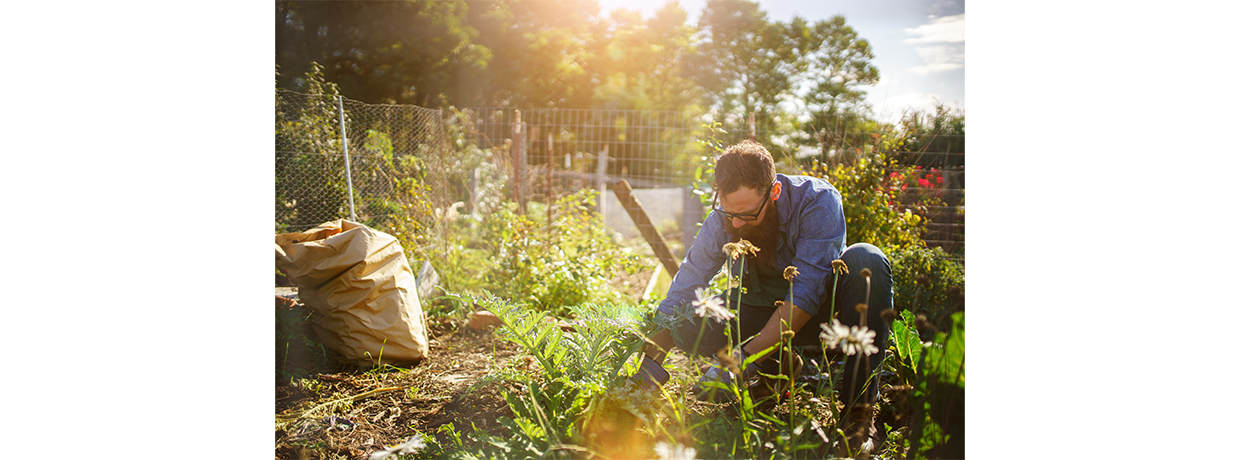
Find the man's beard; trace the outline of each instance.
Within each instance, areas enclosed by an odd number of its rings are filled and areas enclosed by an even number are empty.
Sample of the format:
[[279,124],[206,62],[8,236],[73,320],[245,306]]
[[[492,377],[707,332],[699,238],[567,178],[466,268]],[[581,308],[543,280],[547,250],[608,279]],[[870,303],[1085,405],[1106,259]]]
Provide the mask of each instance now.
[[736,242],[740,239],[745,239],[758,248],[757,262],[773,269],[774,259],[779,231],[779,217],[775,206],[776,202],[772,201],[763,221],[755,225],[746,225],[740,228],[735,228],[729,223],[725,224],[725,229],[729,237],[729,242]]

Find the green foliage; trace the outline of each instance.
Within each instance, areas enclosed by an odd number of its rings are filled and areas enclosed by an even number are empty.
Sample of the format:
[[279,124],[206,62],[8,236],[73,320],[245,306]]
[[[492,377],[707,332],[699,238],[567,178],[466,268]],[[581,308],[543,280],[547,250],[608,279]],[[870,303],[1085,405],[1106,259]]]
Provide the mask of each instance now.
[[335,356],[314,338],[310,323],[312,311],[300,303],[289,307],[277,307],[275,322],[275,342],[277,379],[286,384],[309,375],[335,366]]
[[339,155],[343,150],[339,129],[338,109],[333,96],[338,95],[338,87],[324,79],[321,66],[312,65],[310,71],[304,76],[306,89],[310,94],[328,97],[309,97],[299,104],[282,103],[278,90],[276,94],[276,137],[277,155],[275,181],[276,196],[275,213],[277,232],[299,231],[305,228],[288,228],[289,223],[296,222],[308,228],[347,213],[347,189],[343,156]]
[[703,207],[703,214],[700,220],[704,220],[709,213],[713,198],[714,170],[717,157],[723,152],[726,147],[719,136],[727,133],[718,121],[701,125],[708,134],[707,138],[698,140],[699,144],[705,148],[705,152],[697,158],[695,165],[694,180],[692,184],[694,193]]
[[908,310],[902,310],[898,318],[893,321],[891,347],[895,348],[895,359],[888,358],[887,362],[895,372],[899,383],[906,385],[912,385],[916,382],[917,368],[923,348],[920,336],[915,326],[915,318],[912,312]]
[[359,220],[369,227],[382,230],[396,237],[408,258],[419,259],[420,248],[425,245],[432,225],[433,208],[429,188],[423,179],[428,169],[418,155],[394,156],[394,147],[389,135],[385,132],[371,129],[366,131],[366,138],[356,157],[360,160],[353,169],[355,187],[363,188],[370,183],[392,182],[394,192],[385,196],[368,195],[359,197],[360,204],[358,212]]
[[619,294],[609,287],[609,279],[621,271],[634,272],[648,262],[634,251],[619,244],[611,235],[594,212],[596,191],[586,189],[561,197],[556,202],[553,222],[549,230],[545,220],[534,218],[535,209],[528,214],[519,214],[514,203],[509,202],[495,212],[483,217],[482,226],[485,236],[479,240],[483,252],[493,255],[494,260],[482,271],[486,289],[502,297],[562,316],[569,306],[593,301],[633,304],[633,300]]
[[539,375],[516,375],[519,390],[505,392],[505,398],[514,414],[513,418],[503,417],[498,421],[507,431],[501,437],[477,431],[479,458],[545,458],[557,451],[586,451],[591,441],[582,431],[589,428],[591,418],[599,415],[599,406],[606,397],[609,388],[616,388],[628,372],[621,372],[638,352],[643,342],[640,338],[652,332],[639,311],[628,305],[594,304],[570,307],[576,318],[571,333],[562,329],[547,315],[495,297],[473,299],[501,319],[503,325],[498,331],[501,337],[518,345],[536,360],[542,371]]
[[[339,94],[338,86],[325,80],[322,67],[312,62],[311,70],[300,79],[309,96],[277,92],[276,129],[276,232],[300,231],[331,220],[349,217],[348,182],[340,128],[340,110],[336,98]],[[381,126],[376,129],[366,129],[364,137],[351,140],[349,172],[352,176],[358,220],[367,226],[395,235],[408,256],[413,256],[424,243],[432,216],[429,191],[423,179],[427,169],[418,155],[395,155],[392,138]],[[381,195],[367,195],[355,192],[368,189],[391,189],[392,193]],[[352,122],[348,112],[344,114],[346,127]]]
[[456,92],[456,75],[484,70],[492,57],[490,50],[471,42],[479,33],[468,23],[466,15],[470,7],[464,0],[415,0],[417,1],[352,2],[276,1],[276,64],[292,73],[278,82],[281,87],[307,93],[299,76],[314,62],[322,63],[328,79],[340,83],[342,91],[351,98],[373,103],[409,103],[428,105],[437,102],[439,95]]
[[936,324],[941,323],[953,312],[963,308],[964,270],[958,263],[950,259],[950,255],[940,248],[931,248],[910,246],[887,252],[892,268],[894,299],[894,305],[897,310],[905,310],[925,316]]
[[909,437],[909,456],[921,458],[962,458],[964,454],[965,335],[964,312],[957,312],[951,315],[950,329],[936,333],[932,344],[924,349],[917,368],[921,370],[912,396],[914,410]]
[[802,173],[826,179],[841,193],[847,229],[847,245],[862,242],[873,244],[887,253],[906,247],[920,247],[924,245],[921,236],[926,224],[924,203],[907,209],[896,201],[900,191],[897,185],[891,182],[889,172],[900,169],[895,161],[889,161],[884,154],[877,149],[863,149],[855,162],[842,163],[829,167],[816,161]]

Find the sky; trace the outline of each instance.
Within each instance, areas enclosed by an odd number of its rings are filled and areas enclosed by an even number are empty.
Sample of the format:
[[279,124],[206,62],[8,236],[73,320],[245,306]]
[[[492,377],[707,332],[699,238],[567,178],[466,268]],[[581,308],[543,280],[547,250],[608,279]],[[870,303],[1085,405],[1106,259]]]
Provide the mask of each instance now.
[[[966,109],[965,86],[965,19],[964,2],[960,0],[819,0],[758,0],[761,9],[771,21],[789,22],[796,15],[814,23],[841,14],[859,36],[870,43],[874,55],[873,64],[880,70],[880,81],[877,85],[862,87],[867,93],[867,101],[881,120],[894,121],[907,109],[932,109],[937,101],[962,110]],[[648,19],[669,0],[599,0],[603,15],[620,8],[638,11]],[[688,14],[690,23],[695,25],[707,0],[676,0]]]

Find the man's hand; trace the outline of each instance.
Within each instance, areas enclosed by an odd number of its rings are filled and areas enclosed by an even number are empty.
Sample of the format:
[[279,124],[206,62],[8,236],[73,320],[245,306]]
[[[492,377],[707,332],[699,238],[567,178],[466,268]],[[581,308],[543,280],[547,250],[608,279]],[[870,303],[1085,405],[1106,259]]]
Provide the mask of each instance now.
[[[771,316],[759,334],[752,339],[744,348],[747,355],[761,353],[775,346],[780,340],[782,332],[787,331],[795,332],[800,330],[809,320],[813,316],[796,306],[791,306],[786,303],[778,302],[779,306],[777,312]],[[761,356],[754,364],[761,362],[770,356],[769,352]]]

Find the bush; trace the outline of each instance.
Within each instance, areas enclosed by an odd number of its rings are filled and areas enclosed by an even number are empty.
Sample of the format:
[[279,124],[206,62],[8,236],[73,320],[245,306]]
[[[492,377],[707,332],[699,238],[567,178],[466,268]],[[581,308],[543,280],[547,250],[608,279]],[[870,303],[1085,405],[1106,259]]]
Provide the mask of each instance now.
[[905,206],[897,200],[901,191],[903,171],[895,161],[889,159],[879,151],[866,149],[859,153],[855,161],[839,164],[829,167],[815,161],[801,173],[827,179],[841,194],[847,228],[847,245],[862,242],[872,244],[889,253],[900,248],[924,246],[921,236],[928,222],[925,217],[927,201],[923,201],[911,206]]
[[491,212],[477,217],[467,215],[457,218],[446,250],[432,262],[440,273],[444,291],[467,294],[478,294],[484,291],[504,299],[558,316],[569,314],[567,307],[592,302],[635,304],[637,300],[620,293],[609,282],[618,275],[653,268],[653,260],[640,255],[639,250],[622,244],[605,227],[594,211],[597,191],[585,189],[559,198],[553,208],[552,226],[548,229],[546,205],[531,201],[527,214],[518,213],[514,202],[506,201]]
[[909,310],[916,314],[924,315],[935,324],[943,324],[945,318],[953,312],[963,310],[964,270],[957,263],[949,258],[949,254],[940,248],[906,247],[887,253],[892,266],[894,287],[894,302],[896,310]]

